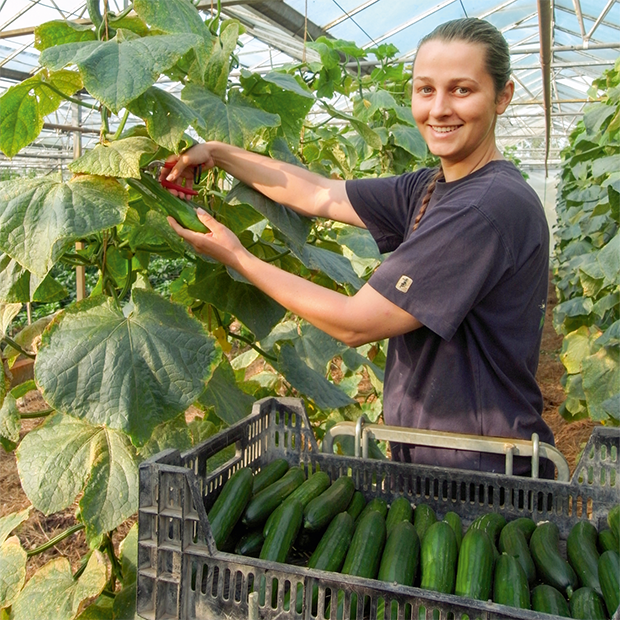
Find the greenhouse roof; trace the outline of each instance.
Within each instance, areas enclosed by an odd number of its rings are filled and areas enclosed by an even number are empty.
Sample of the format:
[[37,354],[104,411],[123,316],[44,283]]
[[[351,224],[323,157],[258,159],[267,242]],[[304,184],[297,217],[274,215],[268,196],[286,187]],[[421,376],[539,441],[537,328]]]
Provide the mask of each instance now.
[[[498,124],[497,136],[501,148],[511,147],[525,166],[536,168],[555,165],[571,131],[581,117],[592,81],[615,64],[620,47],[620,0],[614,0],[495,0],[442,0],[433,5],[412,0],[221,0],[222,15],[240,20],[246,29],[238,55],[241,67],[264,72],[303,58],[312,60],[314,52],[304,44],[321,36],[349,40],[366,49],[381,43],[391,43],[399,50],[398,59],[411,63],[421,38],[442,22],[465,16],[487,19],[502,31],[510,46],[516,91],[513,102]],[[34,46],[34,26],[54,19],[85,20],[89,17],[83,0],[0,0],[0,94],[8,87],[28,77],[38,64],[38,53]],[[69,104],[48,117],[44,130],[37,140],[10,160],[0,154],[0,168],[47,169],[60,166],[73,158],[73,128],[79,125],[83,145],[97,138],[99,120]],[[217,2],[200,0],[197,7],[207,16],[217,10]],[[119,12],[128,6],[127,0],[108,0],[110,10]],[[370,54],[361,67],[367,71],[372,65],[374,56]],[[176,84],[164,83],[163,88],[174,91]],[[337,105],[345,109],[350,103],[342,99]]]

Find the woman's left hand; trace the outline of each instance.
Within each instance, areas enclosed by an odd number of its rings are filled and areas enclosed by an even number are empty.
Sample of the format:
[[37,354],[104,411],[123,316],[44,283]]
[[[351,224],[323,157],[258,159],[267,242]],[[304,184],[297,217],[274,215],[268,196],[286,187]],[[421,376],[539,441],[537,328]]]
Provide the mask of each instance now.
[[233,232],[202,209],[198,207],[197,215],[201,222],[210,230],[206,233],[200,233],[189,230],[181,226],[171,217],[167,217],[168,221],[177,234],[186,240],[199,254],[203,254],[233,268],[238,264],[240,254],[247,251]]

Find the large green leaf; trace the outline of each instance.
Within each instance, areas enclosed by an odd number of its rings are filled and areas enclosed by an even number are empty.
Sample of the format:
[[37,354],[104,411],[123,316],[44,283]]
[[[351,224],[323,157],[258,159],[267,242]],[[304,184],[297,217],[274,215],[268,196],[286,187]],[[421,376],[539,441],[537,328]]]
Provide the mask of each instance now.
[[28,507],[18,512],[12,513],[0,518],[0,544],[2,544],[9,536],[12,531],[15,530],[18,526],[29,518],[32,506],[28,506]]
[[580,373],[582,360],[589,355],[591,351],[591,345],[593,340],[587,327],[583,326],[576,330],[566,335],[563,340],[560,358],[567,370],[569,374]]
[[160,147],[153,140],[143,137],[131,137],[114,141],[106,145],[98,144],[91,150],[69,164],[69,168],[72,172],[77,173],[97,175],[105,177],[140,178],[140,169],[151,160]]
[[[8,303],[0,302],[0,336],[5,335],[11,322],[20,311],[22,307],[22,303]],[[0,390],[2,389],[1,383],[0,385]],[[3,395],[1,391],[0,396]]]
[[0,406],[0,435],[10,441],[15,443],[19,441],[19,435],[21,428],[21,421],[15,398],[9,392],[6,396]]
[[369,146],[374,149],[381,149],[383,145],[380,136],[364,122],[363,122],[356,118],[342,112],[335,108],[323,102],[322,105],[333,117],[348,121],[351,125],[360,135]]
[[606,421],[608,415],[604,404],[620,392],[620,374],[618,370],[620,366],[620,353],[619,348],[602,348],[592,355],[584,359],[582,363],[583,389],[587,397],[588,410],[591,418],[597,421]]
[[55,414],[42,426],[27,434],[17,450],[17,459],[20,478],[25,492],[35,507],[46,515],[62,510],[72,504],[78,494],[83,491],[80,501],[81,517],[90,533],[99,534],[112,530],[135,512],[138,506],[138,468],[134,449],[126,435],[102,426],[94,426],[70,416]]
[[322,271],[337,283],[342,284],[350,284],[356,289],[360,289],[365,282],[359,278],[353,269],[349,260],[342,255],[307,243],[298,257],[309,270],[318,270]]
[[620,276],[620,232],[619,232],[599,251],[596,257],[599,264],[605,276],[607,283],[612,284],[617,284]]
[[0,544],[0,609],[10,606],[14,602],[22,588],[26,575],[26,564],[27,556],[17,536],[14,536]]
[[241,81],[244,88],[245,97],[250,100],[258,107],[267,112],[279,115],[281,120],[279,131],[291,146],[295,149],[299,144],[302,127],[306,117],[315,102],[313,94],[304,88],[289,74],[273,71],[262,76],[243,69]]
[[192,34],[157,35],[141,38],[130,32],[119,29],[115,38],[109,41],[90,41],[60,45],[46,49],[41,54],[40,61],[42,65],[52,69],[60,69],[70,64],[77,65],[83,78],[86,89],[115,113],[126,106],[152,86],[161,74],[172,66],[195,45],[199,44],[202,39]]
[[255,399],[241,390],[237,384],[234,372],[228,360],[225,356],[208,383],[205,391],[199,400],[204,406],[213,407],[216,415],[227,424],[231,425],[239,421],[251,413],[252,407]]
[[203,77],[203,83],[208,89],[219,96],[224,96],[227,88],[230,70],[230,65],[231,55],[236,48],[240,30],[240,24],[232,21],[220,34],[220,36],[213,46],[213,50],[207,62]]
[[285,309],[255,287],[251,285],[237,281],[231,277],[223,266],[200,262],[196,276],[195,284],[189,286],[189,293],[194,297],[212,304],[221,311],[230,313],[236,317],[253,332],[258,340],[267,335],[271,330],[285,315]]
[[127,106],[131,113],[143,119],[145,123],[150,136],[158,144],[171,151],[178,152],[185,130],[190,126],[203,126],[203,121],[195,111],[172,94],[153,85],[143,94]]
[[227,104],[218,96],[207,89],[193,84],[187,84],[181,94],[182,99],[200,115],[204,121],[206,129],[196,128],[199,135],[206,140],[217,140],[241,147],[248,147],[265,128],[280,126],[280,117],[250,106],[242,102],[230,100]]
[[52,560],[36,572],[23,589],[13,604],[11,619],[17,620],[73,620],[80,612],[85,603],[89,600],[99,595],[104,589],[107,579],[107,569],[103,555],[96,549],[88,561],[86,568],[78,580],[74,579],[69,561],[63,557]]
[[159,30],[168,33],[192,33],[203,38],[210,38],[210,32],[195,7],[190,0],[166,0],[166,2],[154,2],[150,0],[134,0],[133,6],[135,11],[146,23]]
[[334,384],[329,381],[321,374],[311,368],[303,362],[291,344],[284,344],[281,348],[275,366],[291,385],[302,394],[312,399],[321,409],[329,409],[342,407],[356,402]]
[[78,73],[71,71],[60,71],[56,73],[41,71],[35,75],[8,89],[0,98],[0,149],[7,157],[12,157],[24,147],[37,138],[43,127],[45,116],[55,111],[63,101],[63,97],[56,90],[68,96],[72,95],[82,87],[82,80]]
[[169,448],[174,448],[182,451],[190,448],[192,444],[190,431],[189,431],[184,412],[171,420],[160,425],[155,428],[148,441],[139,450],[139,455],[141,459],[146,459],[160,452]]
[[593,161],[592,166],[592,176],[595,177],[614,172],[620,169],[620,155],[613,155],[605,157]]
[[67,290],[49,274],[42,279],[22,268],[20,264],[9,256],[0,251],[0,301],[12,303],[18,302],[25,303],[30,301],[39,302],[47,302],[58,301],[65,298],[68,294]]
[[42,51],[50,47],[61,45],[67,43],[73,43],[83,41],[93,41],[97,39],[97,35],[91,24],[86,25],[82,24],[78,24],[67,20],[53,20],[39,25],[35,27],[34,36],[34,45],[37,50]]
[[295,349],[302,360],[314,370],[322,374],[326,372],[327,364],[331,361],[333,357],[344,352],[347,348],[345,345],[309,323],[304,322],[301,326],[301,337],[294,340]]
[[127,209],[127,198],[125,189],[114,179],[84,175],[66,182],[58,182],[45,177],[28,180],[14,180],[0,183],[0,250],[12,257],[24,267],[38,276],[44,277],[59,258],[74,242],[92,234],[122,223]]
[[99,432],[90,441],[90,476],[79,504],[81,519],[86,523],[87,534],[94,536],[111,531],[137,511],[139,492],[138,471],[134,448],[126,434],[101,427]]
[[390,129],[394,137],[394,143],[416,157],[421,159],[427,156],[427,146],[418,129],[407,125],[395,124]]
[[218,363],[220,355],[198,321],[190,317],[185,309],[147,290],[133,289],[133,304],[122,311],[109,300],[99,297],[82,301],[64,311],[45,332],[35,367],[36,378],[47,402],[55,408],[96,424],[102,424],[128,433],[136,444],[145,442],[157,425],[172,418],[192,404],[204,389],[204,382]]
[[291,246],[299,252],[302,252],[307,238],[312,226],[312,222],[309,218],[302,216],[272,200],[255,190],[242,183],[238,183],[228,194],[226,200],[228,204],[234,205],[246,203],[250,205],[268,219],[270,223],[282,233],[290,242]]

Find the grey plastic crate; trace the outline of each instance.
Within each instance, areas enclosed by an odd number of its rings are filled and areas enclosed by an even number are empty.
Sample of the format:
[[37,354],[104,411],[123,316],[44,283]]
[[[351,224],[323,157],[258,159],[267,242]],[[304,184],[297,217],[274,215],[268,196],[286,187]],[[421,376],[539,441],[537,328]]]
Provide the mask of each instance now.
[[[553,616],[404,586],[238,556],[217,551],[206,515],[226,481],[239,468],[249,466],[256,472],[276,458],[285,457],[292,466],[301,465],[308,475],[319,469],[328,473],[333,481],[340,475],[350,475],[367,499],[380,496],[389,502],[403,494],[414,503],[428,503],[441,518],[447,511],[457,511],[466,527],[476,517],[490,511],[501,512],[508,520],[527,515],[537,521],[554,520],[564,540],[576,521],[589,518],[598,529],[604,525],[609,508],[620,501],[619,457],[620,433],[617,429],[596,428],[587,445],[571,482],[567,483],[374,460],[366,460],[320,453],[300,399],[272,398],[257,401],[250,416],[185,453],[168,449],[140,465],[140,487],[137,612],[145,620],[247,620],[249,593],[263,589],[266,595],[259,601],[258,618],[268,620],[336,618],[336,608],[328,608],[327,601],[338,593],[345,597],[344,620],[351,618],[351,596],[357,599],[357,618],[375,618],[379,599],[385,600],[387,610],[395,601],[399,620],[425,618],[440,620],[464,618],[550,620]],[[318,609],[312,610],[309,595],[316,584],[319,591]],[[300,614],[295,604],[299,587],[305,595]],[[228,452],[233,452],[223,465],[211,470]]]

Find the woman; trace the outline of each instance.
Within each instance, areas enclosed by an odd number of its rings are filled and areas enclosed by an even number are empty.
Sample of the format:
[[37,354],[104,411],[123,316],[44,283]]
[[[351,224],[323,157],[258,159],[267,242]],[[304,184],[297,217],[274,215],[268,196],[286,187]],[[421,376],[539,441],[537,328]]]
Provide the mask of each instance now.
[[[384,419],[390,425],[529,439],[536,431],[542,441],[553,444],[553,435],[541,418],[542,398],[535,379],[547,291],[549,234],[541,203],[515,167],[497,149],[494,134],[497,116],[505,111],[513,95],[508,46],[499,31],[481,19],[462,19],[443,24],[420,42],[413,68],[412,113],[428,148],[442,162],[438,170],[424,169],[390,178],[343,181],[324,178],[299,168],[217,142],[196,145],[180,156],[167,178],[190,182],[193,166],[219,167],[274,200],[304,215],[328,218],[368,229],[382,252],[392,252],[358,293],[351,297],[323,288],[262,261],[246,251],[234,234],[203,211],[198,215],[211,232],[204,235],[185,230],[169,217],[172,228],[198,251],[231,267],[286,308],[351,347],[390,337],[384,387]],[[394,460],[503,473],[504,456],[392,444]],[[529,462],[517,457],[514,473],[527,473]],[[541,475],[553,476],[553,469],[541,466]]]

